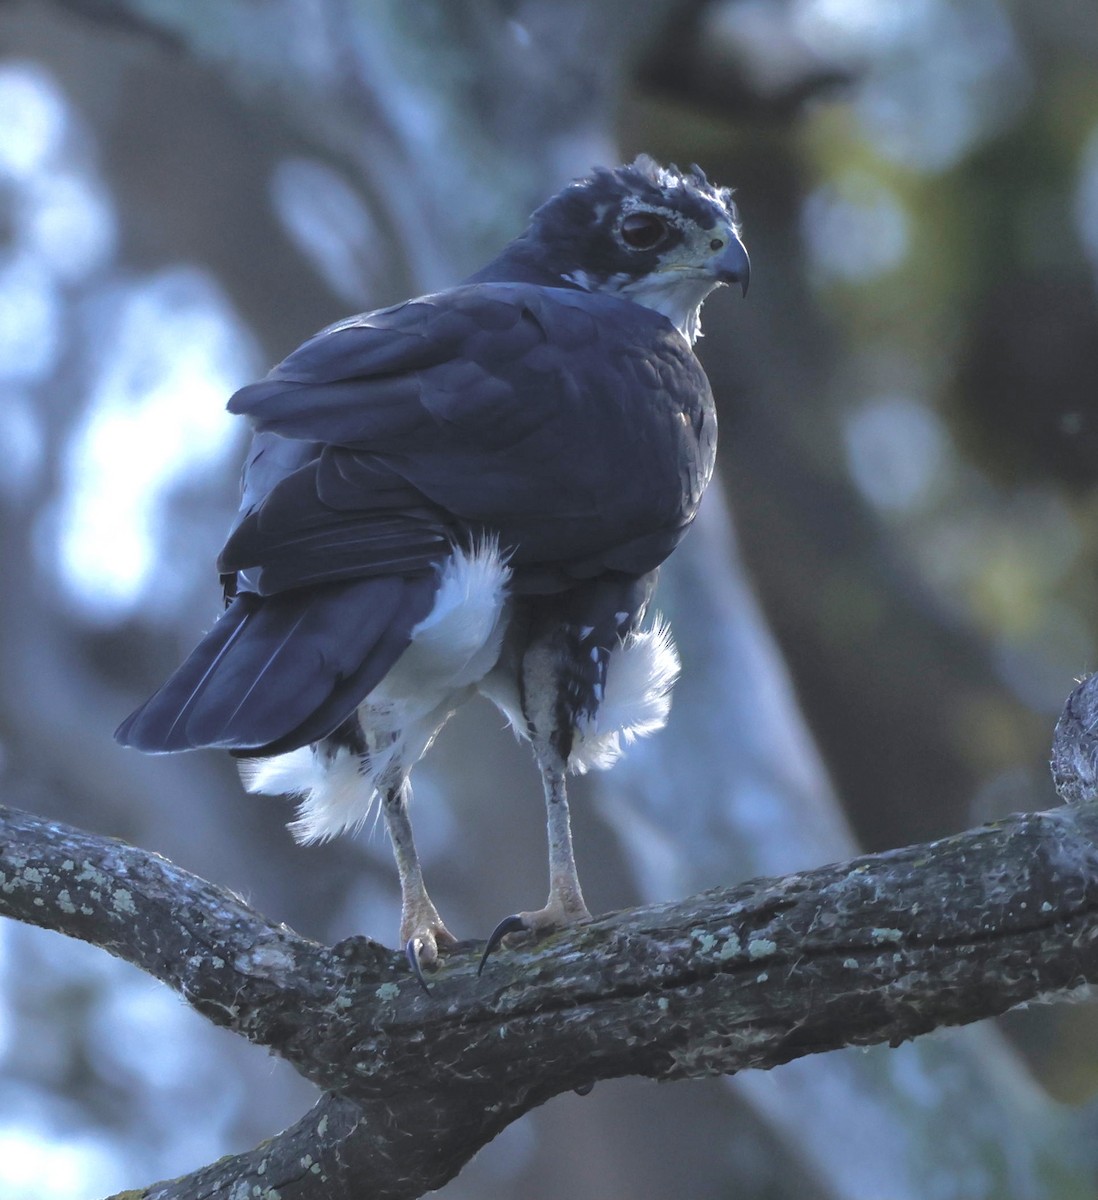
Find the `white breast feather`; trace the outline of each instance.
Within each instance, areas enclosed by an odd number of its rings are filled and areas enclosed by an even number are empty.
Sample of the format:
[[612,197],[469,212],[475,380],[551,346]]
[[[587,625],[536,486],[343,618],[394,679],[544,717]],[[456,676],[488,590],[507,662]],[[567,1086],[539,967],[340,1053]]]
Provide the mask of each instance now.
[[427,749],[446,719],[497,661],[507,621],[506,599],[510,572],[494,540],[485,540],[468,551],[456,549],[441,569],[440,584],[432,610],[412,631],[412,643],[356,711],[370,753],[365,758],[342,749],[334,756],[309,746],[276,757],[243,761],[239,767],[245,787],[251,792],[300,796],[297,818],[290,827],[298,842],[322,841],[364,824],[381,792],[398,785]]

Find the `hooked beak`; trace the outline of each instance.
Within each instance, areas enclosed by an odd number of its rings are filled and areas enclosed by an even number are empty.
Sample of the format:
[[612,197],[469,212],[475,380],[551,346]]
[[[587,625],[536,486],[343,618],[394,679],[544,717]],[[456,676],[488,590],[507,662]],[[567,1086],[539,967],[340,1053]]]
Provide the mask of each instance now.
[[750,276],[750,262],[748,254],[740,239],[731,233],[730,239],[723,249],[707,262],[707,268],[719,283],[738,283],[741,287],[742,295],[746,297]]

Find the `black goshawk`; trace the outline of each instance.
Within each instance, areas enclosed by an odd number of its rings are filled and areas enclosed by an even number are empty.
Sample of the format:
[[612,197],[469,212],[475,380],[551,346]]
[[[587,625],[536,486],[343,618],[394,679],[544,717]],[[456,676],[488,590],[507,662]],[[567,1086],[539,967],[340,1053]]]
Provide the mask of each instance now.
[[241,512],[219,559],[228,608],[183,666],[117,730],[118,741],[151,753],[220,746],[237,755],[250,790],[301,797],[294,835],[309,842],[359,827],[379,797],[392,840],[402,888],[401,937],[416,973],[453,940],[424,887],[408,817],[410,771],[455,708],[478,691],[493,700],[532,747],[543,780],[548,812],[550,891],[545,908],[509,917],[492,935],[560,926],[588,916],[575,869],[565,789],[565,773],[610,765],[630,738],[662,727],[679,664],[666,627],[644,619],[658,567],[685,534],[713,470],[716,430],[711,388],[692,349],[705,296],[723,282],[747,287],[749,266],[729,190],[712,186],[700,170],[664,169],[645,157],[575,182],[534,212],[529,227],[490,264],[455,288],[340,322],[307,341],[260,381],[235,393],[228,408],[249,418],[256,431],[244,471]]

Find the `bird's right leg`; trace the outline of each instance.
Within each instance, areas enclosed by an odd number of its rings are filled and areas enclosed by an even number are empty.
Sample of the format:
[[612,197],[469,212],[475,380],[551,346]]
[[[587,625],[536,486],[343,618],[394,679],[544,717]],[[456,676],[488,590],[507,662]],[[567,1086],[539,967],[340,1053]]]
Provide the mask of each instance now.
[[549,857],[549,897],[544,909],[518,914],[528,931],[539,932],[572,924],[591,917],[582,894],[575,861],[565,781],[566,762],[551,741],[534,747],[545,793]]
[[409,780],[405,776],[382,790],[382,804],[400,878],[402,902],[400,937],[411,966],[425,987],[421,968],[436,964],[439,946],[452,946],[457,940],[445,926],[426,889],[415,845],[408,810],[411,791]]
[[546,905],[541,909],[517,913],[503,919],[489,936],[478,970],[479,974],[492,953],[508,935],[524,933],[537,935],[589,919],[590,915],[582,894],[574,854],[565,781],[566,761],[552,739],[535,738],[534,746],[545,794],[549,851],[549,895]]

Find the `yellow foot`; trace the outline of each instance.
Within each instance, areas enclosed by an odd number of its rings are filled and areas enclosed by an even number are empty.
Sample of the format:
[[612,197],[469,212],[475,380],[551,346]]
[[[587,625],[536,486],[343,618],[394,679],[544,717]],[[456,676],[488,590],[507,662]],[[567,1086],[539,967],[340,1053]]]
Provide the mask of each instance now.
[[539,937],[550,932],[590,919],[590,914],[581,898],[568,902],[557,895],[542,909],[514,914],[503,919],[491,933],[478,968],[478,975],[482,972],[488,958],[496,948],[512,935],[518,935]]
[[429,912],[421,912],[417,914],[405,914],[401,924],[401,938],[410,967],[425,991],[430,991],[424,973],[424,968],[434,968],[439,960],[439,947],[451,947],[458,941],[446,928],[432,905]]

